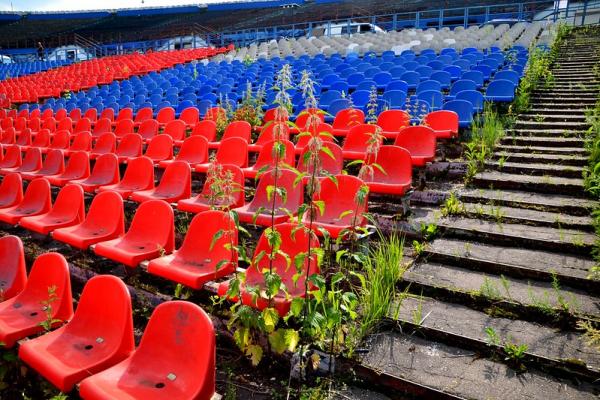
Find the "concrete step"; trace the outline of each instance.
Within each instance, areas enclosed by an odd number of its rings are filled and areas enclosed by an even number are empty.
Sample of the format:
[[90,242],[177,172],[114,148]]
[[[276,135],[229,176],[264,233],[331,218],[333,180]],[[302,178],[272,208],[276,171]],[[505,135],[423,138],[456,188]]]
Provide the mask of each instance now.
[[511,223],[515,223],[536,226],[544,226],[559,229],[566,229],[579,230],[587,232],[594,232],[593,219],[588,216],[574,216],[558,213],[546,211],[541,211],[524,208],[512,207],[500,205],[466,203],[461,206],[461,215],[474,218]]
[[[565,137],[565,131],[561,131],[547,130],[539,132],[541,134],[537,136],[528,136],[527,134],[532,132],[530,130],[514,129],[507,132],[507,135],[501,139],[501,144],[523,146],[559,147],[579,147],[583,148],[585,144],[585,140],[578,137]],[[515,136],[511,136],[514,132]],[[542,135],[544,133],[547,135]]]
[[581,197],[585,195],[583,179],[566,178],[546,176],[532,176],[493,171],[485,171],[475,175],[472,182],[474,186],[486,189],[501,189],[531,191],[541,193],[545,193],[569,195]]
[[407,392],[418,394],[419,399],[493,399],[568,400],[591,399],[595,394],[592,386],[584,383],[563,381],[534,369],[518,374],[506,364],[480,357],[471,350],[442,344],[406,334],[391,331],[376,335],[370,340],[368,353],[362,356],[357,371],[359,376],[387,387],[390,393],[401,394]]
[[512,174],[531,175],[560,177],[571,178],[582,178],[583,172],[583,168],[578,166],[567,166],[558,164],[540,163],[524,163],[513,160],[506,160],[504,161],[487,161],[485,164],[488,168]]
[[[462,305],[421,296],[410,296],[399,300],[399,315],[390,315],[390,319],[400,322],[405,328],[416,329],[429,340],[440,341],[450,345],[460,343],[466,347],[476,349],[485,354],[491,351],[503,353],[503,345],[508,342],[527,346],[525,362],[534,367],[544,366],[551,369],[558,376],[581,375],[589,381],[600,376],[600,353],[589,348],[581,336],[571,331],[560,331],[538,323],[512,319],[505,317],[492,317],[486,313]],[[497,343],[492,342],[488,333],[491,328],[497,336]],[[419,316],[427,317],[420,323],[414,319]]]
[[506,222],[502,220],[503,215],[499,214],[496,220],[492,221],[475,219],[461,216],[441,218],[437,223],[438,229],[448,237],[459,238],[465,240],[475,240],[492,244],[506,244],[534,250],[548,250],[580,255],[590,258],[590,253],[594,246],[597,236],[592,232],[573,229],[566,229]]
[[[547,315],[546,319],[540,317],[539,322],[551,324],[557,313],[562,313],[582,318],[597,318],[600,314],[600,310],[598,304],[599,298],[582,290],[572,288],[563,284],[559,281],[555,284],[549,282],[526,279],[521,279],[490,273],[485,274],[456,266],[430,262],[419,262],[404,273],[404,285],[411,285],[411,293],[419,293],[423,290],[423,295],[439,298],[445,298],[445,294],[456,293],[456,302],[469,297],[492,303],[503,301],[531,308]],[[522,309],[523,319],[527,316],[527,309]]]
[[584,156],[578,156],[554,154],[539,154],[524,152],[521,153],[501,151],[494,153],[493,157],[495,160],[502,159],[506,161],[522,163],[539,163],[559,165],[585,167],[588,163],[588,158]]
[[555,110],[551,111],[547,110],[539,112],[534,112],[530,110],[529,112],[520,114],[517,121],[532,121],[548,123],[551,122],[586,122],[586,117],[584,113],[580,112],[580,110],[572,111],[568,113],[558,112]]
[[474,203],[489,204],[551,212],[558,213],[565,216],[570,215],[588,217],[593,210],[599,206],[598,202],[589,199],[584,197],[573,197],[572,195],[548,194],[511,190],[463,188],[456,192],[460,200],[465,203]]
[[549,131],[547,132],[556,131],[562,132],[569,131],[584,131],[589,128],[589,124],[584,120],[578,120],[570,119],[567,121],[545,120],[522,119],[519,117],[514,124],[515,128],[514,131],[526,129],[532,131]]
[[583,147],[564,147],[542,146],[519,145],[507,144],[500,144],[496,146],[496,150],[499,151],[521,153],[531,152],[529,153],[534,154],[546,154],[567,155],[571,155],[583,157],[587,159],[588,151]]
[[587,258],[541,250],[533,250],[516,247],[482,243],[475,241],[466,241],[447,238],[440,238],[427,245],[423,254],[423,259],[429,262],[456,266],[489,274],[502,275],[520,279],[529,279],[541,281],[552,282],[554,276],[566,285],[592,293],[597,293],[600,282],[588,279],[589,271],[596,264],[591,258]]

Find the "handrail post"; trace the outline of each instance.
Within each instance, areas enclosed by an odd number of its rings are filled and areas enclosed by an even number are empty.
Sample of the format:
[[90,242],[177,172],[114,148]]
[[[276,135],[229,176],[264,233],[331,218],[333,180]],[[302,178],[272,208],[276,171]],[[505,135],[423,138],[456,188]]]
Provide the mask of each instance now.
[[520,20],[524,19],[523,12],[523,3],[519,3],[518,6],[518,19]]
[[392,18],[392,30],[395,31],[397,30],[397,14],[394,14]]
[[418,11],[416,12],[415,21],[415,28],[420,28],[420,11]]
[[585,0],[584,3],[583,12],[581,22],[581,26],[585,25],[585,20],[587,11],[588,1],[589,0]]
[[441,9],[439,10],[438,25],[438,29],[441,29],[443,27],[444,11],[445,10]]
[[487,23],[489,21],[490,7],[488,6],[485,7],[485,11],[484,22]]
[[469,24],[469,7],[465,7],[464,12],[464,25],[463,25],[465,29],[467,29]]

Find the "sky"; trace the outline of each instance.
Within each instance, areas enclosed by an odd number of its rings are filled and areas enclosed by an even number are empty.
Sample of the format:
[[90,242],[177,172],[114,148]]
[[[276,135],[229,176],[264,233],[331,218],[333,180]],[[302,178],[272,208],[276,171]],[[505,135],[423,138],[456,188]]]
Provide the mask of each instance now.
[[218,3],[232,0],[142,0],[124,0],[51,0],[0,0],[0,11],[61,11],[106,9],[147,7],[183,5],[203,3]]

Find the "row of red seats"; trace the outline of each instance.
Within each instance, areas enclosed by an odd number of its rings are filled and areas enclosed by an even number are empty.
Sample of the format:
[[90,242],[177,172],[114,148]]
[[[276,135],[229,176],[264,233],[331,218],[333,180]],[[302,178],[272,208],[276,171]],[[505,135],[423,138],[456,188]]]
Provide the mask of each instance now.
[[[55,148],[56,139],[49,148],[8,146],[4,155],[0,150],[0,174],[16,172],[28,180],[43,176],[48,178],[53,185],[61,186],[70,181],[77,180],[87,192],[94,192],[99,186],[112,185],[119,182],[119,163],[131,163],[142,154],[142,137],[136,134],[127,134],[116,147],[116,137],[112,134],[104,134],[97,141],[93,149],[89,149],[91,138],[89,133],[80,133],[69,148],[63,150],[68,140],[63,140],[62,148]],[[408,127],[405,133],[396,138],[396,146],[381,146],[375,161],[381,168],[374,168],[372,174],[364,178],[373,192],[396,195],[402,195],[412,186],[412,165],[421,166],[435,157],[435,138],[428,127]],[[179,186],[188,188],[192,170],[206,174],[211,164],[208,159],[210,143],[202,136],[191,136],[184,141],[178,153],[174,156],[173,141],[169,135],[162,134],[151,138],[144,155],[149,161],[133,163],[131,175],[153,177],[153,164],[166,169],[163,181],[170,181],[168,176],[179,176]],[[275,164],[273,151],[274,141],[262,146],[255,163],[248,168],[248,144],[240,137],[231,137],[222,141],[215,154],[214,162],[238,167],[240,180],[255,178],[259,172]],[[369,134],[356,126],[347,137],[343,148],[328,140],[323,143],[325,150],[320,152],[321,168],[316,174],[321,177],[324,172],[335,175],[342,172],[345,159],[364,158],[368,146]],[[295,165],[295,154],[300,150],[297,169],[302,172],[311,173],[311,165],[305,165],[305,153],[309,151],[308,147],[299,148],[286,140],[282,140],[286,149],[284,159],[279,161],[287,165]],[[174,190],[171,183],[168,190],[172,202],[182,196],[189,195],[189,189]],[[97,160],[90,173],[90,159]],[[71,156],[65,168],[64,155]],[[152,182],[144,183],[144,187],[153,186]],[[41,153],[48,153],[43,162]],[[20,151],[26,149],[24,159]]]
[[66,90],[77,91],[99,85],[108,84],[116,80],[126,79],[132,76],[160,70],[197,59],[202,59],[226,52],[231,48],[203,48],[201,49],[187,49],[159,52],[151,52],[143,54],[136,53],[98,58],[38,73],[5,80],[0,83],[0,94],[4,94],[6,104],[0,106],[7,108],[13,103],[38,102],[41,98],[58,97]]
[[[253,199],[246,205],[242,174],[238,167],[227,165],[222,166],[222,174],[231,174],[232,184],[236,190],[226,197],[215,193],[214,182],[209,178],[198,195],[192,197],[188,165],[177,162],[169,166],[159,184],[154,188],[153,170],[148,168],[148,160],[142,157],[134,160],[126,172],[123,180],[117,183],[102,185],[91,183],[90,179],[68,180],[54,177],[33,179],[23,194],[21,175],[14,173],[7,175],[0,186],[0,221],[13,225],[17,224],[38,233],[47,234],[58,229],[80,224],[85,226],[84,191],[100,193],[94,199],[87,218],[93,215],[94,203],[105,191],[118,195],[120,203],[126,198],[141,204],[158,200],[168,203],[177,203],[177,208],[183,211],[197,213],[211,209],[215,206],[234,210],[242,223],[268,226],[274,221],[279,224],[288,221],[304,201],[304,184],[295,182],[297,174],[287,169],[280,169],[275,177],[275,169],[261,175]],[[357,202],[357,194],[365,182],[355,176],[341,174],[336,176],[337,184],[328,178],[321,178],[321,190],[315,197],[326,205],[325,210],[317,216],[314,224],[328,231],[332,237],[337,237],[345,230],[354,225],[361,226],[366,223],[364,216],[368,207],[366,200],[362,205]],[[116,237],[123,233],[118,222],[123,220],[119,212],[122,206],[107,210],[100,199],[97,214],[108,213],[105,219],[99,219],[110,226],[102,225],[101,231],[106,234],[100,235],[93,229],[85,235],[80,234],[76,242],[66,242],[85,249],[93,244]],[[269,188],[274,185],[276,179],[278,187],[285,188],[286,194],[269,196]],[[62,187],[53,206],[50,186],[51,181]],[[339,216],[350,210],[351,214]]]
[[[120,279],[111,275],[99,275],[89,280],[85,285],[74,313],[69,268],[64,257],[57,253],[46,253],[36,259],[27,278],[22,241],[16,236],[0,237],[0,275],[7,288],[0,303],[0,341],[10,349],[18,340],[42,334],[35,338],[22,342],[19,351],[19,358],[38,372],[63,392],[70,392],[78,382],[81,397],[85,399],[124,399],[189,398],[210,399],[215,393],[215,336],[212,320],[198,305],[182,301],[170,301],[156,307],[148,323],[138,348],[134,344],[131,298],[128,289]],[[48,300],[49,288],[53,288],[53,300],[50,316],[43,303]],[[45,334],[43,324],[51,318],[53,322],[51,326],[52,332]]]

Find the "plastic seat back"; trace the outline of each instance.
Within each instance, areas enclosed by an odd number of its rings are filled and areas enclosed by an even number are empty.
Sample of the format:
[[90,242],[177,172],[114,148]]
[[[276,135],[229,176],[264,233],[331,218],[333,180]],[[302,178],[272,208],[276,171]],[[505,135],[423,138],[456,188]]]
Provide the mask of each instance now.
[[99,184],[106,185],[115,183],[119,181],[119,167],[117,155],[110,153],[101,155],[97,158],[91,174],[84,182],[91,184]]
[[358,193],[364,185],[363,180],[351,175],[340,175],[336,175],[337,183],[328,178],[322,178],[321,183],[321,191],[317,192],[315,198],[325,203],[323,214],[317,213],[316,221],[333,224],[339,226],[350,225],[361,226],[366,222],[364,216],[367,211],[368,200],[365,198],[361,205],[358,200]]
[[138,134],[132,133],[124,136],[118,146],[115,152],[120,159],[123,158],[138,157],[142,155],[142,149],[143,141],[142,137]]
[[[67,184],[59,191],[52,209],[43,215],[32,217],[36,221],[43,223],[47,222],[51,224],[56,223],[74,222],[79,224],[85,217],[85,211],[84,194],[82,189],[79,185],[73,184]],[[30,225],[27,222],[28,217],[21,219],[21,225],[25,228],[30,229]],[[37,228],[32,230],[40,232]]]
[[378,125],[366,124],[361,124],[352,127],[349,131],[344,141],[342,148],[344,152],[350,151],[355,152],[366,152],[370,141],[373,135],[378,128]]
[[[249,208],[252,210],[257,210],[262,206],[268,213],[274,207],[276,213],[280,213],[284,208],[293,212],[298,208],[303,201],[303,184],[295,182],[296,174],[289,169],[282,168],[278,169],[279,175],[276,180],[274,168],[262,174],[256,188],[255,196],[252,200]],[[268,188],[274,186],[276,182],[277,188],[284,188],[287,197],[285,198],[278,194],[273,193],[274,199],[268,194]]]
[[346,109],[337,113],[333,122],[333,128],[336,129],[347,130],[356,125],[364,123],[365,116],[363,111],[359,109]]
[[23,198],[22,179],[21,175],[18,173],[8,173],[4,178],[0,184],[0,208],[10,207],[15,205],[21,202]]
[[[19,237],[11,235],[0,237],[0,303],[15,296],[23,290],[27,281],[27,276],[26,267],[23,244]],[[0,190],[3,188],[0,185]]]
[[47,129],[41,129],[37,134],[34,139],[32,143],[33,148],[34,147],[48,147],[48,146],[50,142],[50,131]]
[[236,121],[229,124],[225,130],[222,137],[221,142],[226,139],[236,137],[244,139],[247,143],[250,141],[251,133],[251,126],[248,122],[244,121]]
[[82,131],[77,134],[73,140],[69,148],[69,152],[79,151],[83,151],[90,152],[91,148],[92,137],[90,132],[86,131]]
[[93,129],[92,136],[97,137],[105,133],[111,132],[111,120],[107,118],[102,118],[97,121]]
[[173,140],[181,141],[185,138],[186,126],[185,122],[181,120],[174,120],[169,122],[168,122],[162,134],[165,134],[171,136]]
[[457,114],[453,112],[445,110],[439,110],[430,113],[426,115],[423,121],[424,125],[428,126],[435,131],[448,131],[454,133],[458,133],[458,126],[459,122]]
[[283,154],[275,154],[275,149],[276,141],[272,141],[265,144],[258,155],[256,162],[252,167],[253,170],[258,171],[270,165],[274,166],[276,162],[276,158],[278,158],[281,165],[293,166],[295,162],[295,148],[292,142],[288,140],[282,140],[278,141],[284,146]]
[[119,189],[129,192],[134,191],[148,190],[154,187],[154,166],[152,160],[144,156],[135,158],[129,160],[122,179],[118,184],[100,188],[101,192],[106,190]]
[[137,134],[141,135],[142,138],[147,140],[150,139],[158,134],[159,126],[159,122],[153,119],[151,119],[143,122],[140,126],[138,130]]
[[[200,307],[192,303],[183,301],[168,301],[157,306],[149,320],[139,346],[130,358],[129,363],[122,376],[115,376],[111,369],[83,381],[80,386],[80,393],[83,398],[95,398],[106,394],[106,387],[117,386],[117,381],[132,382],[117,389],[132,398],[144,398],[159,391],[166,396],[181,396],[192,399],[210,399],[214,396],[216,381],[215,375],[216,343],[212,321]],[[175,380],[170,380],[168,376],[176,376]],[[142,375],[144,380],[140,381]]]
[[65,169],[64,156],[61,150],[56,149],[54,150],[50,150],[47,154],[42,167],[37,173],[37,175],[45,176],[48,175],[55,175],[63,173]]
[[114,153],[116,149],[116,136],[111,133],[106,133],[98,138],[94,146],[91,151],[91,154],[97,154]]
[[[320,269],[318,264],[314,255],[310,258],[304,256],[304,262],[302,266],[300,277],[295,276],[298,272],[296,268],[289,268],[287,259],[279,254],[276,254],[272,264],[274,272],[278,274],[281,278],[286,287],[288,294],[292,297],[304,296],[306,278],[311,275],[320,273]],[[282,254],[286,254],[291,260],[295,260],[297,255],[306,251],[309,246],[314,249],[320,247],[319,241],[314,236],[309,234],[305,229],[297,229],[298,225],[289,223],[275,225],[274,229],[280,234],[282,241],[279,249]],[[271,247],[264,231],[257,244],[251,266],[247,269],[246,276],[246,286],[252,286],[265,287],[263,271],[270,268],[270,262],[269,257],[258,256],[262,253],[271,254]]]
[[32,132],[30,128],[24,128],[16,139],[15,144],[19,145],[20,146],[31,146],[32,140]]
[[21,151],[19,146],[15,145],[12,145],[8,147],[3,159],[0,162],[0,168],[13,168],[21,166],[22,162],[22,156]]
[[[320,171],[317,172],[317,176],[322,175],[321,171],[325,171],[330,174],[335,175],[340,174],[343,169],[343,152],[341,147],[332,142],[324,141],[322,145],[324,148],[328,148],[333,157],[325,152],[321,150],[318,155],[320,162]],[[312,173],[314,164],[312,160],[311,156],[305,155],[311,150],[307,147],[305,147],[302,152],[299,158],[297,168],[301,172],[305,172],[310,175]]]
[[[217,172],[208,173],[201,192],[199,196],[205,204],[217,207],[232,208],[243,206],[245,202],[244,183],[244,174],[239,166],[228,164],[211,164],[210,168],[218,168]],[[224,195],[227,196],[221,189],[211,176],[213,174],[218,174],[221,180],[229,175],[233,188],[232,193],[230,193],[228,198],[221,197]],[[212,200],[216,204],[210,204]]]
[[90,165],[88,153],[81,151],[78,152],[74,152],[70,157],[67,163],[65,170],[61,176],[66,177],[70,179],[80,179],[88,177],[90,173]]
[[380,148],[375,162],[380,166],[382,170],[378,168],[372,168],[372,174],[367,174],[363,179],[367,182],[372,182],[392,184],[398,184],[412,181],[412,164],[410,154],[407,150],[397,146],[393,146],[385,145]]
[[390,132],[399,132],[403,128],[410,125],[410,117],[406,111],[400,110],[386,110],[380,114],[377,120],[377,125],[381,127],[383,131]]
[[192,165],[206,162],[208,159],[208,142],[206,138],[202,136],[196,135],[198,136],[191,136],[185,139],[175,159],[180,161],[184,161]]
[[424,126],[411,126],[403,129],[396,138],[394,145],[405,148],[412,155],[422,155],[435,156],[436,140],[435,132],[430,127]]
[[183,198],[189,198],[191,194],[191,169],[188,163],[181,161],[175,161],[168,165],[165,170],[159,184],[154,191],[156,195],[164,194],[169,197],[177,196]]
[[216,153],[216,161],[221,164],[231,164],[240,167],[245,167],[248,162],[248,158],[247,141],[242,138],[236,137],[232,137],[227,139],[222,140],[220,145]]
[[57,131],[54,135],[52,141],[52,142],[48,147],[48,149],[60,149],[62,150],[68,148],[70,144],[70,135],[69,131],[63,130],[61,131]]
[[16,207],[15,211],[25,215],[35,215],[46,212],[51,209],[52,201],[50,184],[46,178],[36,178],[28,186],[24,194],[22,201]]
[[211,120],[203,120],[198,122],[192,131],[191,136],[196,136],[196,135],[205,137],[209,142],[214,142],[216,139],[216,132],[217,128],[215,122]]
[[75,129],[74,127],[73,133],[77,134],[83,132],[91,132],[91,122],[90,120],[86,118],[82,118],[76,122]]
[[180,115],[179,119],[183,121],[187,126],[194,126],[198,123],[199,119],[199,112],[198,108],[194,107],[188,107],[183,110]]
[[174,249],[174,215],[173,210],[169,204],[161,200],[150,200],[141,204],[138,207],[132,221],[129,229],[123,237],[123,241],[143,242],[155,244],[154,248],[159,245],[164,250],[166,254],[170,254]]
[[175,118],[175,110],[171,107],[165,107],[160,110],[157,115],[157,122],[160,124],[166,124],[174,120]]
[[136,113],[136,114],[134,122],[136,124],[140,124],[145,121],[153,118],[153,114],[152,109],[151,107],[145,107],[141,109]]
[[69,132],[72,132],[73,130],[73,123],[71,119],[67,117],[59,122],[57,126],[57,131],[65,130]]
[[173,158],[173,140],[171,136],[166,134],[161,134],[152,138],[149,142],[144,155],[149,158],[156,162]]
[[446,103],[443,108],[449,114],[447,115],[453,114],[452,119],[454,125],[454,122],[459,123],[461,127],[465,127],[470,126],[473,120],[474,109],[472,104],[468,101],[464,100],[453,100]]
[[18,171],[27,172],[36,171],[42,168],[42,156],[40,148],[30,147],[26,152],[21,165],[17,170]]
[[127,134],[132,133],[134,133],[134,124],[133,120],[129,119],[122,119],[117,122],[115,126],[114,134],[118,137],[122,137]]
[[274,141],[277,137],[281,140],[289,141],[289,137],[290,129],[286,124],[282,123],[271,123],[262,130],[260,134],[255,143],[255,145],[263,146],[270,142]]

